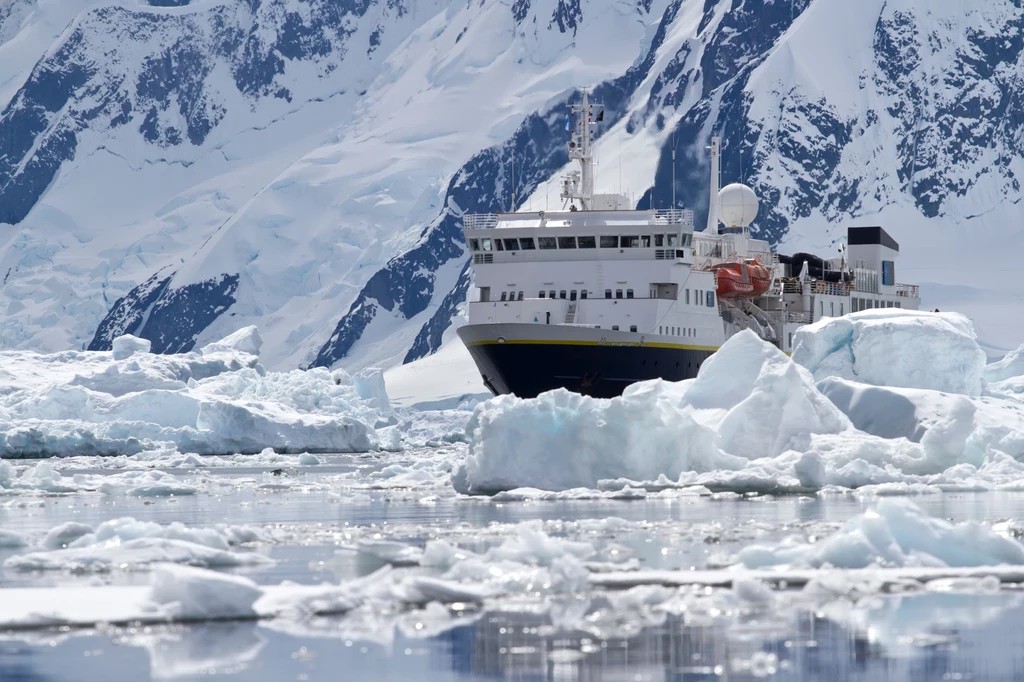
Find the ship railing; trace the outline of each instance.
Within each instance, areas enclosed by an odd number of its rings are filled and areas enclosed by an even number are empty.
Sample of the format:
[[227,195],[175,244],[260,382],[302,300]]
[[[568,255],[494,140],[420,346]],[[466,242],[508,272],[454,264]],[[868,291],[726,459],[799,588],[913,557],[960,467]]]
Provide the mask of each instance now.
[[789,323],[810,324],[812,321],[812,313],[808,312],[795,312],[787,311],[785,314],[785,322]]
[[694,215],[692,210],[671,208],[669,209],[652,209],[649,222],[652,225],[687,225],[692,226],[694,223]]
[[919,286],[917,285],[902,284],[896,283],[896,295],[902,297],[919,298]]
[[498,222],[498,215],[493,214],[464,214],[462,218],[464,229],[487,229],[496,227]]
[[783,293],[788,294],[794,294],[799,295],[803,293],[802,287],[800,281],[783,281],[781,284]]
[[852,288],[849,284],[842,282],[829,282],[822,280],[815,280],[812,284],[814,293],[824,295],[847,296]]
[[813,320],[812,313],[808,312],[778,311],[764,311],[764,315],[776,324],[783,323],[810,324]]

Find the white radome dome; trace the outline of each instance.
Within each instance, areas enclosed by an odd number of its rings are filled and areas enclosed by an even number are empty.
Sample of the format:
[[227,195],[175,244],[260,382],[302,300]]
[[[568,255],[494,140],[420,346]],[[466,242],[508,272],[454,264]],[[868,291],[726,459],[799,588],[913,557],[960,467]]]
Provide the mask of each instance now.
[[748,227],[757,216],[759,205],[756,195],[752,189],[746,185],[735,183],[722,188],[718,193],[719,209],[719,219],[726,227]]

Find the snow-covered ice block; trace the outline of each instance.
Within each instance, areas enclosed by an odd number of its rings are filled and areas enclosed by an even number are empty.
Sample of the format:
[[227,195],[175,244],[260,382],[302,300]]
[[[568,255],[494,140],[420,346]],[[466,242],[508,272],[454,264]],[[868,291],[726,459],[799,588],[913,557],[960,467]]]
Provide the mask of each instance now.
[[124,360],[137,353],[149,353],[151,348],[151,341],[130,335],[123,335],[114,339],[112,343],[112,351],[114,360]]
[[257,327],[253,325],[242,328],[215,342],[209,343],[200,350],[203,355],[211,355],[215,353],[243,353],[253,355],[259,355],[263,342]]
[[1001,382],[1018,377],[1024,376],[1024,344],[1022,346],[1008,353],[999,360],[988,364],[984,369],[984,376],[987,381],[991,383]]
[[970,567],[1003,565],[1024,565],[1024,546],[1015,540],[999,535],[992,528],[973,521],[954,525],[942,519],[931,517],[906,499],[883,499],[875,507],[845,523],[836,533],[813,544],[801,541],[787,540],[775,545],[752,545],[741,550],[737,556],[740,563],[748,568],[788,565],[817,568],[823,566],[856,569],[872,566],[895,567]]
[[928,389],[970,395],[981,395],[987,357],[978,344],[971,321],[959,313],[936,313],[898,309],[875,309],[835,318],[826,318],[798,330],[794,337],[793,360],[810,370],[817,379],[833,376],[875,385]]
[[184,540],[155,537],[142,537],[119,543],[94,545],[58,550],[34,552],[9,557],[3,564],[6,569],[21,571],[40,571],[51,570],[85,572],[106,572],[119,568],[136,570],[156,564],[169,563],[211,568],[231,568],[272,564],[273,560],[256,553],[227,551]]
[[138,454],[145,451],[178,450],[201,454],[256,453],[268,447],[287,452],[343,452],[377,450],[381,442],[373,426],[387,422],[391,414],[382,382],[374,383],[371,400],[360,397],[360,389],[347,374],[343,382],[324,369],[269,373],[258,363],[259,333],[251,326],[197,352],[163,356],[137,352],[119,360],[128,350],[139,347],[131,337],[122,337],[119,352],[72,351],[45,355],[22,351],[0,351],[0,450],[8,457]]
[[182,566],[164,565],[154,569],[150,594],[151,601],[171,620],[251,619],[258,617],[253,605],[263,596],[263,590],[248,578]]

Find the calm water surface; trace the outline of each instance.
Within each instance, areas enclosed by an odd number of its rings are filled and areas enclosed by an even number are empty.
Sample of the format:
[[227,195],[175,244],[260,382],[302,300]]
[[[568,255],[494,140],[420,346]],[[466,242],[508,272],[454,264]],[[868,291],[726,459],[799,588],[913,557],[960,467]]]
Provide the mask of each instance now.
[[[742,680],[1024,680],[1024,602],[1019,591],[1005,590],[995,594],[940,594],[884,595],[860,601],[853,613],[794,611],[694,617],[685,613],[646,621],[616,623],[604,595],[590,595],[585,604],[562,604],[557,597],[541,608],[509,604],[485,613],[460,612],[456,626],[446,629],[399,619],[375,629],[342,617],[303,623],[221,623],[150,628],[0,633],[0,682],[57,682],[227,679],[266,682],[290,680]],[[323,491],[230,489],[223,493],[148,500],[88,494],[29,499],[0,498],[0,527],[35,536],[67,520],[93,525],[119,517],[202,526],[223,523],[286,528],[295,539],[258,549],[277,560],[274,566],[245,574],[260,583],[332,581],[369,572],[374,566],[336,558],[344,528],[373,528],[414,545],[458,530],[462,535],[528,520],[569,522],[613,516],[646,524],[600,541],[628,547],[646,568],[704,567],[716,553],[734,551],[755,536],[761,541],[777,540],[812,523],[837,524],[865,510],[872,501],[852,496],[731,499],[688,498],[661,500],[498,503],[439,495],[421,503],[412,495],[376,491],[349,504]],[[972,493],[922,496],[913,500],[931,515],[956,520],[995,521],[1024,518],[1024,493]],[[0,570],[0,585],[48,585],[98,579],[94,576],[18,574]],[[579,607],[594,615],[595,626],[584,631],[552,627],[552,612]],[[346,469],[350,461],[335,457],[330,466],[292,471],[290,478],[313,482]],[[147,583],[146,573],[102,575],[102,583]],[[253,475],[253,471],[225,469],[206,473],[229,478]],[[14,553],[4,549],[0,561]]]

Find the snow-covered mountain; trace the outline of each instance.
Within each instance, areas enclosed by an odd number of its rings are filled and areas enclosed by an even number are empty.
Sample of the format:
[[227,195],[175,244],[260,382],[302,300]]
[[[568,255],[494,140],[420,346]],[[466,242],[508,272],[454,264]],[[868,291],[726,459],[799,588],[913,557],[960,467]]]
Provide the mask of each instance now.
[[832,249],[848,224],[882,224],[904,245],[900,280],[940,283],[925,290],[926,305],[953,305],[974,316],[983,337],[993,344],[1016,345],[1004,309],[1021,301],[1014,276],[1024,121],[1020,90],[1024,11],[1012,0],[483,0],[461,3],[421,0],[151,0],[147,3],[17,0],[0,7],[0,311],[0,346],[29,348],[107,347],[125,331],[151,339],[155,351],[184,351],[252,323],[262,329],[264,362],[272,367],[388,365],[425,356],[450,338],[470,283],[458,216],[509,207],[514,183],[517,206],[558,206],[556,178],[566,165],[564,111],[577,85],[590,85],[607,109],[598,144],[598,186],[630,192],[641,206],[678,204],[705,212],[708,183],[705,147],[712,133],[723,137],[723,177],[750,183],[763,199],[757,230],[784,248]]

